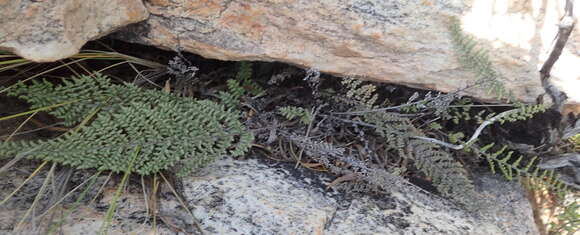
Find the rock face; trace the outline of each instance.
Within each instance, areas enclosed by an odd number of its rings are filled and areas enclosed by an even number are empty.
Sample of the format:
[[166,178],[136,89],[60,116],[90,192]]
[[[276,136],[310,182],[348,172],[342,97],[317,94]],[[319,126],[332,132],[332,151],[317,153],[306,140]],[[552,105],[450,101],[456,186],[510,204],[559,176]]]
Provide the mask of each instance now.
[[[534,101],[543,91],[537,71],[546,58],[557,31],[557,24],[564,11],[564,1],[525,1],[521,0],[499,1],[476,0],[470,1],[448,0],[441,1],[427,0],[387,1],[355,0],[320,1],[239,0],[178,1],[152,0],[145,3],[152,16],[146,21],[133,26],[117,36],[129,41],[147,44],[169,49],[180,49],[211,58],[226,60],[244,60],[281,61],[340,75],[357,75],[370,79],[444,91],[451,91],[464,87],[475,79],[473,74],[463,69],[457,64],[448,33],[448,16],[456,16],[460,18],[465,30],[481,42],[482,46],[491,52],[491,58],[503,75],[504,84],[519,99],[528,102]],[[573,102],[580,102],[580,56],[580,24],[578,24],[552,74],[558,86],[566,92]],[[483,99],[494,99],[484,90],[470,90],[467,94]],[[580,15],[580,7],[576,7],[576,15]]]
[[[223,160],[215,163],[194,177],[184,180],[184,196],[189,204],[194,207],[193,214],[201,221],[202,229],[212,234],[537,234],[530,205],[520,188],[514,183],[504,182],[493,177],[485,177],[477,181],[481,193],[496,206],[482,210],[483,217],[477,219],[438,197],[423,195],[418,190],[416,194],[403,193],[396,190],[390,191],[391,195],[374,197],[364,196],[349,198],[339,193],[325,190],[327,185],[333,179],[304,170],[295,170],[293,164],[281,165],[269,165],[252,160],[246,161]],[[170,207],[168,211],[177,211]]]
[[[182,196],[205,234],[483,234],[538,234],[533,219],[530,205],[520,187],[515,183],[487,175],[475,180],[478,190],[492,206],[482,208],[479,216],[473,216],[459,209],[444,199],[419,191],[415,193],[403,193],[393,188],[389,195],[371,196],[356,194],[352,196],[326,189],[326,185],[334,179],[309,170],[295,169],[293,164],[276,164],[253,160],[241,160],[223,159],[212,164],[195,175],[183,179]],[[134,185],[125,191],[119,201],[116,217],[112,221],[109,234],[152,234],[155,230],[160,234],[198,234],[192,218],[170,190],[161,191],[157,217],[164,223],[158,223],[156,227],[144,222],[150,219],[142,191]],[[59,229],[62,234],[92,234],[100,229],[107,209],[116,190],[112,186],[107,188],[96,205],[84,205],[65,219]],[[25,207],[19,212],[6,209],[0,212],[0,231],[12,227],[7,223],[25,212]]]
[[[449,16],[459,17],[465,31],[475,37],[491,53],[490,57],[503,75],[502,80],[515,97],[526,102],[532,102],[544,91],[540,83],[538,70],[548,55],[558,28],[557,24],[564,13],[564,1],[535,1],[519,0],[499,1],[477,0],[411,0],[397,1],[347,0],[321,1],[299,0],[286,1],[274,0],[219,0],[185,1],[152,0],[148,1],[102,0],[54,0],[44,1],[0,0],[0,47],[35,61],[52,61],[73,55],[87,41],[104,35],[122,26],[143,20],[151,13],[148,19],[123,30],[115,36],[125,40],[173,50],[178,49],[221,60],[252,60],[285,62],[342,76],[354,75],[369,79],[449,92],[463,87],[474,82],[474,75],[457,64],[448,33]],[[580,104],[580,24],[577,25],[552,73],[554,83],[570,97],[569,103]],[[488,100],[496,98],[481,88],[464,92],[479,99]],[[576,7],[573,15],[580,16],[580,7]]]
[[0,49],[13,52],[25,58],[38,62],[49,62],[69,57],[77,53],[86,42],[103,36],[123,26],[144,20],[148,17],[148,13],[141,0],[52,0],[40,1],[18,0],[0,0]]

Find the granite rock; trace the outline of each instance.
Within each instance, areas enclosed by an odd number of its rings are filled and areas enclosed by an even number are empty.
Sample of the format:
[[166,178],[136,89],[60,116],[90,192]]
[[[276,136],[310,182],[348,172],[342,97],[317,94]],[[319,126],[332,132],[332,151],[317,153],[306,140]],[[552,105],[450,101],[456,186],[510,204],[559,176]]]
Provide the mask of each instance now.
[[18,0],[0,0],[0,49],[10,51],[24,58],[37,62],[50,62],[69,57],[77,53],[86,42],[106,35],[121,27],[144,20],[148,17],[148,12],[140,0],[48,0],[40,1]]

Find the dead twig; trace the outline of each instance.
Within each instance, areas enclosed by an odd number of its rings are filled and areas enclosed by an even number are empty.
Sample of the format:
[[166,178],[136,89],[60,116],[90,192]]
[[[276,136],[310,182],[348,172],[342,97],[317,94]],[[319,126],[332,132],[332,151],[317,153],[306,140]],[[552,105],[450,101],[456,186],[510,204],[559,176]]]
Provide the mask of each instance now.
[[442,141],[432,138],[421,136],[414,136],[410,138],[413,138],[423,140],[432,143],[444,146],[455,150],[459,150],[464,148],[477,139],[485,127],[494,123],[502,118],[518,112],[522,110],[519,109],[513,109],[501,113],[483,122],[476,130],[471,137],[466,143],[458,145],[456,145]]
[[561,19],[559,25],[558,24],[559,29],[555,39],[554,38],[555,42],[548,58],[543,65],[539,72],[543,88],[544,88],[546,92],[551,98],[553,102],[552,109],[559,111],[562,109],[564,102],[567,98],[566,94],[558,89],[550,80],[550,72],[553,66],[560,56],[564,48],[573,29],[575,24],[575,20],[573,16],[573,0],[566,0],[565,15]]

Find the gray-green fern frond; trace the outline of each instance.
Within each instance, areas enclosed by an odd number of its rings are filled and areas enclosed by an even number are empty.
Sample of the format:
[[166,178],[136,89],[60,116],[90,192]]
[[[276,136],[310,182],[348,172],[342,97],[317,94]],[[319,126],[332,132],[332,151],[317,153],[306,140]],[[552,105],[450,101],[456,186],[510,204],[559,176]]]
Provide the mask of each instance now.
[[389,147],[393,150],[398,152],[399,156],[407,158],[413,161],[414,166],[428,177],[432,179],[433,184],[443,196],[452,198],[456,201],[470,208],[475,208],[474,202],[477,196],[472,181],[467,177],[467,172],[462,165],[458,162],[448,153],[440,149],[435,145],[419,140],[411,139],[412,136],[423,135],[412,123],[409,119],[402,117],[397,113],[381,112],[365,113],[362,118],[368,123],[375,124],[375,132],[385,138]]
[[537,114],[546,111],[546,107],[541,104],[537,104],[539,105],[525,105],[518,108],[504,116],[503,116],[497,120],[500,124],[502,124],[506,122],[513,122],[531,119],[533,117]]
[[[457,18],[452,17],[449,26],[449,30],[458,59],[461,64],[475,73],[477,77],[477,83],[495,95],[499,99],[507,98],[509,100],[513,100],[513,96],[510,91],[507,91],[500,80],[502,76],[499,72],[495,70],[489,58],[487,51],[479,46],[477,41],[472,37],[464,33],[461,28],[461,24]],[[486,151],[494,145],[492,144],[481,149],[471,148],[479,155],[487,159],[492,171],[495,173],[495,167],[499,168],[503,175],[510,180],[524,176],[534,178],[538,178],[542,180],[556,191],[560,191],[564,190],[564,183],[553,176],[553,172],[541,171],[537,167],[532,172],[531,167],[535,159],[532,159],[527,166],[523,167],[519,165],[523,157],[521,156],[514,160],[512,157],[513,152],[509,152],[505,153],[507,148],[505,147],[494,153],[490,153]],[[517,108],[497,115],[491,113],[484,119],[479,116],[475,117],[481,121],[479,122],[490,124],[494,122],[505,123],[531,119],[535,114],[546,111],[545,105],[526,105],[516,102]],[[466,145],[472,144],[475,139],[471,139]]]
[[362,105],[368,108],[373,107],[378,99],[378,95],[376,93],[376,86],[369,84],[363,85],[363,81],[350,77],[346,77],[341,80],[342,85],[346,88],[346,98],[345,102],[350,103],[354,105]]
[[346,153],[345,149],[324,141],[318,141],[300,136],[292,135],[287,137],[290,141],[306,151],[312,157],[334,174],[345,176],[346,175],[355,176],[357,183],[344,185],[350,191],[369,192],[367,191],[387,192],[393,188],[397,188],[403,191],[407,191],[411,189],[404,186],[412,186],[405,179],[386,170],[374,166],[370,166],[365,162],[360,160],[353,156]]
[[477,83],[500,99],[514,100],[510,91],[505,88],[503,84],[499,79],[502,76],[499,72],[495,70],[493,65],[486,50],[478,46],[478,42],[472,37],[464,33],[461,28],[461,24],[457,18],[452,17],[449,24],[449,30],[451,37],[459,62],[464,66],[476,74],[477,78]]
[[411,140],[409,145],[412,150],[411,156],[414,162],[414,166],[431,179],[434,185],[441,194],[447,197],[451,197],[462,204],[472,208],[476,207],[477,197],[472,181],[467,176],[467,172],[463,166],[458,162],[448,153],[442,150],[440,150],[438,146],[418,140]]
[[73,104],[63,105],[49,112],[63,120],[70,125],[78,123],[97,107],[101,110],[90,125],[81,127],[56,139],[30,142],[24,141],[0,143],[0,157],[12,157],[23,151],[33,149],[25,155],[33,159],[49,160],[79,168],[93,168],[118,172],[127,169],[132,151],[138,146],[141,148],[139,158],[133,165],[133,172],[145,175],[178,166],[182,175],[194,168],[202,167],[216,158],[227,155],[236,156],[244,154],[250,147],[253,137],[238,120],[239,115],[225,110],[223,106],[214,102],[174,96],[158,91],[140,89],[131,85],[113,85],[106,76],[97,75],[93,77],[83,76],[67,81],[61,86],[55,86],[47,82],[36,82],[30,86],[19,84],[10,90],[9,94],[18,96],[30,102],[33,107],[42,107],[69,100],[77,100]]
[[301,107],[289,106],[285,106],[287,107],[283,107],[279,108],[279,113],[285,117],[286,118],[290,120],[297,118],[299,118],[300,122],[301,122],[306,125],[310,124],[313,120],[312,119],[312,114],[307,110]]
[[[63,80],[64,85],[58,86],[46,81],[39,81],[33,80],[31,85],[27,85],[23,83],[18,83],[12,87],[7,91],[7,95],[16,96],[27,101],[31,104],[31,109],[36,109],[57,104],[65,104],[56,109],[50,111],[49,113],[59,118],[64,119],[65,126],[72,126],[78,123],[91,112],[94,108],[105,106],[105,103],[109,103],[111,109],[118,109],[121,104],[134,98],[131,94],[136,94],[136,90],[125,93],[117,88],[120,86],[112,86],[108,79],[100,75],[96,75],[92,78],[86,77],[79,79]],[[124,90],[131,89],[133,87],[128,87]]]

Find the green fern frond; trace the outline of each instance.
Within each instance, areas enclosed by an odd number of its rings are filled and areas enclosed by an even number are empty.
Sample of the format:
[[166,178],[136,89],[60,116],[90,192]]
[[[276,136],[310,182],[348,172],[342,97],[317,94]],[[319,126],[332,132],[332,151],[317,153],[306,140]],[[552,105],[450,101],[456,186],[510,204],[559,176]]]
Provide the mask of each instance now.
[[103,75],[96,74],[92,77],[83,77],[79,79],[63,80],[63,85],[55,85],[46,81],[39,81],[33,80],[31,85],[27,85],[21,82],[17,83],[12,88],[7,91],[7,95],[16,96],[27,101],[31,104],[31,109],[36,109],[62,103],[69,102],[69,104],[60,107],[49,112],[51,114],[64,120],[65,125],[72,126],[78,123],[92,110],[97,107],[104,105],[110,97],[114,99],[110,101],[114,109],[119,107],[119,105],[132,99],[131,95],[136,92],[120,93],[119,85],[113,85]]
[[362,119],[367,123],[371,124],[375,126],[374,132],[381,136],[385,138],[387,143],[389,147],[398,151],[402,151],[407,144],[410,137],[417,134],[416,130],[409,119],[401,116],[397,113],[387,112],[371,112],[363,114]]
[[231,79],[226,82],[227,83],[228,91],[226,92],[221,90],[218,94],[218,98],[220,99],[221,103],[225,105],[228,109],[234,109],[238,107],[240,103],[240,99],[245,93],[245,92],[244,88],[239,84],[240,83],[236,80]]
[[243,96],[246,92],[242,86],[241,86],[239,81],[230,79],[226,82],[227,84],[228,90],[233,96],[238,98],[238,99]]
[[471,147],[478,155],[484,157],[488,162],[492,173],[496,174],[496,168],[498,168],[506,179],[511,180],[515,178],[519,181],[523,177],[527,177],[537,179],[543,182],[547,186],[557,192],[562,192],[567,190],[567,185],[556,176],[554,174],[554,170],[543,170],[535,166],[535,163],[538,157],[532,157],[525,166],[521,165],[524,158],[524,156],[520,156],[516,158],[513,158],[514,151],[508,151],[508,147],[504,146],[500,149],[494,152],[488,152],[494,146],[494,142],[479,149]]
[[241,61],[240,64],[239,69],[236,75],[236,80],[239,81],[240,85],[250,94],[254,96],[258,96],[263,95],[265,91],[252,79],[252,74],[253,72],[252,67],[252,63],[247,61]]
[[450,143],[454,143],[454,144],[459,142],[459,141],[465,137],[465,134],[462,132],[458,132],[454,133],[450,133],[448,136],[449,140]]
[[502,124],[506,122],[514,122],[523,120],[527,120],[533,118],[536,114],[547,111],[546,110],[546,106],[542,104],[537,104],[539,105],[519,105],[522,106],[516,109],[517,111],[503,117],[498,120],[500,124]]
[[289,120],[296,119],[294,118],[299,118],[300,122],[304,124],[304,125],[308,125],[313,121],[311,112],[301,107],[289,106],[285,106],[287,107],[283,107],[279,108],[279,113]]
[[580,231],[580,202],[576,201],[573,201],[569,203],[565,203],[563,209],[556,217],[558,218],[558,222],[550,222],[550,234],[574,234]]
[[569,138],[568,139],[568,140],[572,146],[573,147],[573,151],[580,152],[580,134],[577,134]]
[[240,99],[246,94],[250,94],[254,96],[259,96],[265,93],[265,92],[256,82],[252,80],[252,68],[250,62],[243,61],[240,62],[240,66],[235,79],[231,79],[227,80],[228,91],[221,91],[218,93],[218,97],[226,107],[230,109],[234,109],[238,107],[240,103]]
[[194,168],[202,167],[216,158],[227,155],[238,156],[246,152],[251,145],[253,138],[252,134],[245,130],[236,113],[225,110],[224,106],[207,100],[196,100],[184,97],[173,96],[160,91],[144,90],[131,85],[112,85],[105,76],[97,75],[93,77],[82,76],[68,81],[62,86],[52,86],[47,82],[35,83],[29,87],[21,84],[10,90],[11,94],[26,99],[35,107],[59,102],[63,99],[80,99],[75,105],[61,106],[50,112],[70,124],[79,122],[93,107],[103,107],[89,126],[84,126],[55,139],[39,141],[0,142],[0,157],[13,157],[24,150],[34,149],[26,155],[30,158],[48,160],[79,168],[91,168],[120,172],[128,168],[130,154],[137,146],[141,146],[139,157],[133,165],[133,171],[144,176],[180,165],[179,175],[184,175]]

